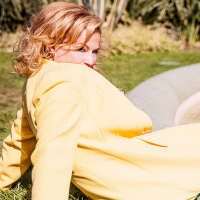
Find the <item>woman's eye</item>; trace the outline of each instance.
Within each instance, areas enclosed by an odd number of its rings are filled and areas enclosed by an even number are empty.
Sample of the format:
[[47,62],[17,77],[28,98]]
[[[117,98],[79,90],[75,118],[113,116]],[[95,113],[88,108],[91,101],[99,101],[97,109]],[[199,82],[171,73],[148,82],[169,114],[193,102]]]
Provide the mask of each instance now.
[[83,47],[77,50],[80,51],[84,52],[85,50],[85,48]]
[[98,54],[99,52],[100,51],[96,50],[92,52],[95,54]]

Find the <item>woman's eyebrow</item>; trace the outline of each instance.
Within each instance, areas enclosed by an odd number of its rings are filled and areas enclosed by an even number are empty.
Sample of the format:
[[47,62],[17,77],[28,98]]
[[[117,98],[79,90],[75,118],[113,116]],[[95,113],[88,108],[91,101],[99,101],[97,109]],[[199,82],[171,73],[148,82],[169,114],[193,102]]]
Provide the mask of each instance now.
[[[88,45],[86,44],[83,46],[86,47],[88,49],[90,49]],[[93,49],[93,51],[101,49],[99,48],[101,47],[96,47],[98,48]]]
[[95,49],[92,51],[96,51],[100,50],[100,47]]
[[77,48],[81,47],[83,43],[77,43],[73,45],[76,49]]

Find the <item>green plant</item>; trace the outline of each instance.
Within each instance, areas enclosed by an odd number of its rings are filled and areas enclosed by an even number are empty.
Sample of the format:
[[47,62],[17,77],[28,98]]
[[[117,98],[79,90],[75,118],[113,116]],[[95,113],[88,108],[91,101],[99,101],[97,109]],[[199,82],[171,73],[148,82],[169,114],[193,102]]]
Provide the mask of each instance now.
[[45,4],[45,0],[42,1],[38,0],[32,1],[24,0],[0,0],[0,30],[4,32],[10,32],[16,30],[17,27],[27,21],[31,15],[38,12]]
[[[50,3],[57,1],[60,1],[58,0],[36,0],[32,1],[28,0],[0,0],[0,28],[1,32],[0,33],[5,32],[12,32],[16,30],[18,26],[24,25],[24,23],[28,23],[30,17],[38,13],[42,8]],[[75,2],[75,0],[66,0],[64,1],[71,2]]]
[[194,43],[199,39],[200,29],[199,22],[200,24],[200,2],[196,0],[130,0],[127,8],[129,12],[131,17],[136,18],[141,17],[144,23],[148,24],[157,22],[164,23],[166,27],[170,28],[172,30],[178,29],[180,37],[189,45]]

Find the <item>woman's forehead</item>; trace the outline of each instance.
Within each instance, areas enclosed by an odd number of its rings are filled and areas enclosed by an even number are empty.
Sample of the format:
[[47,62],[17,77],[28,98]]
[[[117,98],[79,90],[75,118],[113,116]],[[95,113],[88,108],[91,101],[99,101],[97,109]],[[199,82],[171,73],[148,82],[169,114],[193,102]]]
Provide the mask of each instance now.
[[[83,30],[79,36],[75,44],[77,45],[81,45],[81,44],[85,43],[87,32],[86,30]],[[89,42],[100,43],[100,33],[97,31],[95,31],[92,35],[88,42],[85,44],[91,43]]]

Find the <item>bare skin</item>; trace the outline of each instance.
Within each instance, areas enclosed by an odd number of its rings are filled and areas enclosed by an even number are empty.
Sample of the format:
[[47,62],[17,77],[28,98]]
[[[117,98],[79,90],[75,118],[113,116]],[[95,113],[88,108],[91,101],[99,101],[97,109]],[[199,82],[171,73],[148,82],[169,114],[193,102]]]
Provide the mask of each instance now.
[[86,36],[86,30],[84,30],[80,35],[76,43],[72,45],[71,49],[67,50],[68,47],[56,48],[51,48],[50,51],[52,53],[55,55],[54,58],[51,58],[49,59],[59,63],[70,63],[81,64],[92,68],[95,63],[96,63],[97,55],[99,49],[100,39],[101,39],[100,34],[99,32],[95,31],[90,39],[85,45],[85,46],[81,48],[76,50],[71,50],[77,46],[79,46],[84,43]]

